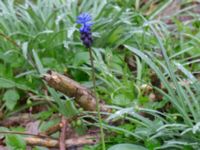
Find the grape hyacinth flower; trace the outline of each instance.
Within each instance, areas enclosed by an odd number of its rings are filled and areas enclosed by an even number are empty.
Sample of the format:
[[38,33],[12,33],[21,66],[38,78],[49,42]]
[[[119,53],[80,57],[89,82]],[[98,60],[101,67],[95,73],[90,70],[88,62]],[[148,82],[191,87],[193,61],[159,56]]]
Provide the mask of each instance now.
[[92,38],[91,27],[94,24],[91,22],[92,18],[90,15],[91,14],[85,13],[83,13],[81,14],[77,17],[77,21],[76,21],[77,23],[82,25],[80,29],[79,30],[81,35],[81,39],[84,45],[88,48],[90,48],[92,44],[93,40]]
[[92,18],[89,13],[82,13],[77,17],[77,21],[75,21],[79,24],[81,24],[81,26],[79,30],[81,35],[81,39],[86,48],[88,48],[90,59],[91,66],[92,70],[92,80],[94,89],[95,97],[97,97],[96,108],[97,106],[98,117],[100,124],[101,141],[102,145],[102,150],[106,150],[104,138],[103,124],[102,123],[101,115],[100,110],[101,112],[100,104],[100,100],[96,95],[96,88],[95,69],[93,59],[92,53],[93,53],[91,46],[93,41],[92,36],[91,30],[91,26],[94,24],[91,22]]

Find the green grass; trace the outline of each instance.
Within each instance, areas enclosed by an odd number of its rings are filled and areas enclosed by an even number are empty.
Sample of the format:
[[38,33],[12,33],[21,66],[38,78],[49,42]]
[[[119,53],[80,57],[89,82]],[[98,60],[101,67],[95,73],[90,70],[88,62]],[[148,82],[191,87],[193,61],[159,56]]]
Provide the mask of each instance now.
[[[48,1],[44,0],[26,1],[1,1],[0,2],[0,111],[4,119],[28,110],[42,104],[46,104],[46,112],[34,114],[38,120],[42,120],[44,124],[52,125],[56,121],[51,119],[51,115],[60,113],[70,117],[80,113],[81,126],[74,126],[82,134],[90,127],[99,127],[99,121],[96,112],[80,111],[69,97],[64,96],[66,100],[61,99],[62,94],[51,89],[42,81],[41,76],[49,69],[68,75],[83,85],[89,88],[93,88],[89,54],[80,41],[76,17],[82,12],[88,12],[92,15],[94,23],[92,30],[94,41],[92,49],[94,53],[94,63],[97,87],[96,92],[100,98],[104,100],[107,106],[113,109],[112,113],[106,113],[107,118],[103,121],[104,132],[111,136],[106,136],[105,141],[106,147],[112,150],[116,147],[121,148],[119,144],[128,143],[133,147],[139,149],[198,149],[200,141],[199,131],[200,111],[200,64],[200,55],[199,51],[200,43],[200,15],[194,11],[195,5],[186,0],[180,2],[180,9],[171,16],[165,15],[158,19],[159,15],[172,4],[172,1],[150,0],[144,4],[141,0],[65,0]],[[8,147],[25,147],[24,141],[20,143],[21,138],[19,134],[17,137],[6,136],[6,143]],[[153,79],[152,72],[162,84],[162,88],[152,83]],[[100,142],[96,145],[85,147],[85,149],[101,149]],[[159,99],[155,101],[148,96],[155,93],[160,95]],[[145,85],[154,89],[147,92],[141,87]],[[179,17],[192,17],[192,19],[180,21]],[[19,130],[15,129],[0,127],[0,130]],[[123,145],[124,150],[129,147],[130,145]],[[132,58],[131,62],[127,63],[127,58]],[[171,19],[172,23],[168,25],[167,20]],[[36,102],[36,98],[44,100]],[[14,138],[15,144],[10,143]],[[130,68],[130,64],[135,67]],[[48,90],[48,95],[44,90]],[[67,112],[64,106],[68,108]]]

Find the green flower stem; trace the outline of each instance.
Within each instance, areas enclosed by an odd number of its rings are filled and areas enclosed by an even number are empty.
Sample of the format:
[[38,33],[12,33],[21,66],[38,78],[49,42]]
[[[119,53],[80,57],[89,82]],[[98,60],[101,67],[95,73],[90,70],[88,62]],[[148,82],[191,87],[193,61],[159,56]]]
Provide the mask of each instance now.
[[101,138],[102,150],[106,150],[105,142],[104,137],[103,125],[100,111],[100,100],[97,93],[96,92],[96,85],[95,72],[94,63],[92,53],[92,49],[90,48],[88,48],[89,51],[90,61],[92,69],[92,80],[94,89],[94,93],[97,100],[96,109],[97,107],[98,118],[100,126],[100,132]]

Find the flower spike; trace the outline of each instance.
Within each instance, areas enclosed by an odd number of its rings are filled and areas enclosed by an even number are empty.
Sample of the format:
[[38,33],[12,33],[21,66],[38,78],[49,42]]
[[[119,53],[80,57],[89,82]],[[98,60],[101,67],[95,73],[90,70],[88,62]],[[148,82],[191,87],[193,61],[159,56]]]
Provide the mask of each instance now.
[[77,21],[76,21],[77,23],[82,25],[79,30],[81,35],[81,39],[83,43],[87,48],[91,47],[93,40],[92,38],[91,27],[93,25],[92,21],[91,23],[92,17],[91,18],[90,14],[87,13],[83,13],[81,14],[77,17]]

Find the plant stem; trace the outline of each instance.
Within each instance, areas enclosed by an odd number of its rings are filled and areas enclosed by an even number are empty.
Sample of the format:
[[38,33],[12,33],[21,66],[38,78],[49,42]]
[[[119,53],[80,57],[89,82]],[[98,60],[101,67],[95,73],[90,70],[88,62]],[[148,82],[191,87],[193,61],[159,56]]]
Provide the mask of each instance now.
[[100,132],[101,138],[102,150],[106,150],[104,136],[104,134],[102,120],[100,110],[100,100],[97,93],[96,92],[96,85],[95,72],[94,63],[92,53],[92,49],[90,48],[88,48],[89,51],[90,61],[92,69],[92,80],[94,89],[94,93],[97,100],[96,107],[97,108],[98,118],[100,126]]
[[0,36],[1,36],[6,39],[6,40],[10,42],[15,46],[18,48],[21,48],[15,41],[8,36],[1,32],[0,31]]
[[26,135],[39,137],[43,138],[47,138],[49,136],[37,134],[28,133],[15,131],[0,131],[0,134],[15,134]]

